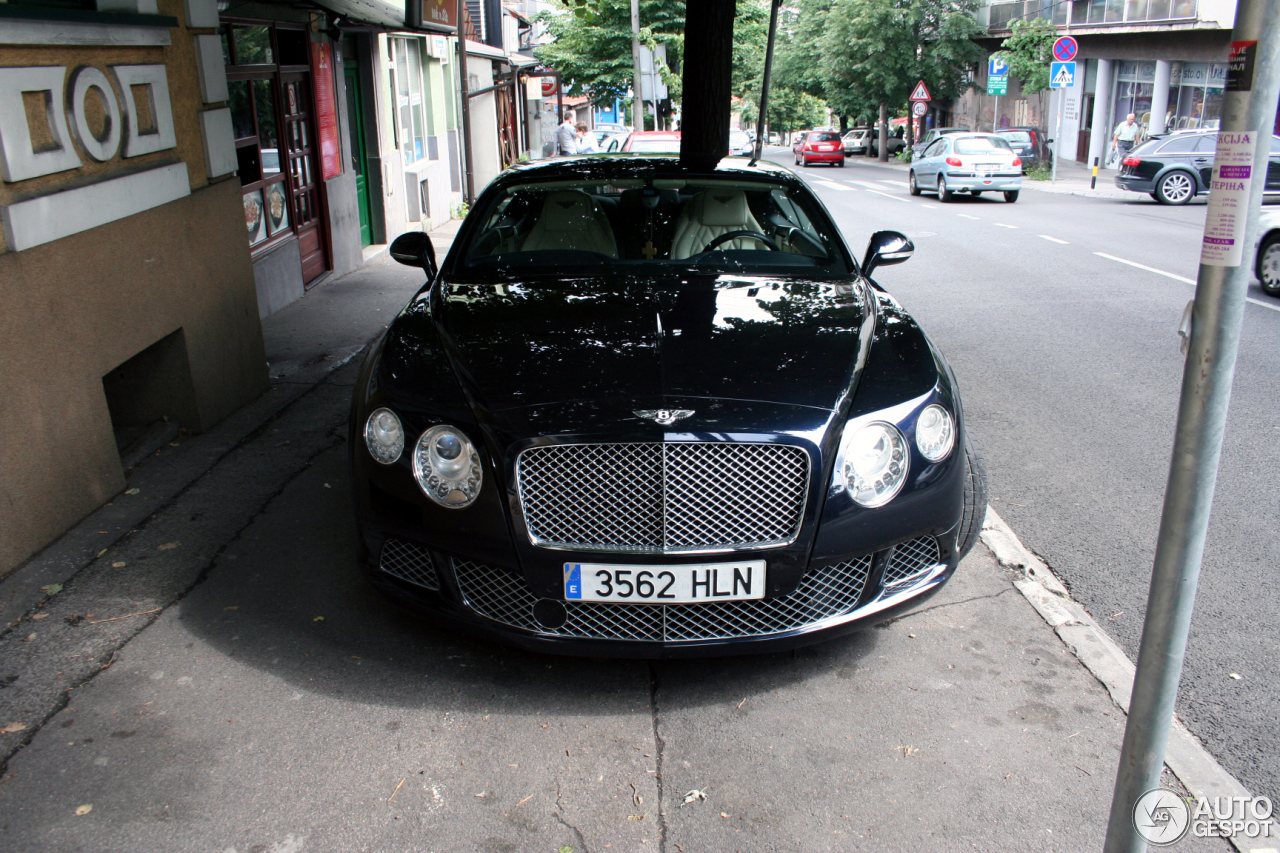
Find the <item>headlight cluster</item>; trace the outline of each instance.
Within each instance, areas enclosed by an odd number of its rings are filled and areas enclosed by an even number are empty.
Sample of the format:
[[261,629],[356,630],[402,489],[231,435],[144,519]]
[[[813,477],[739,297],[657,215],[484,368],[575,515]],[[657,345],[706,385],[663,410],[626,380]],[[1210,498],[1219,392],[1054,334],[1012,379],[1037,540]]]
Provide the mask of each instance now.
[[[885,421],[874,420],[851,429],[847,426],[838,455],[833,485],[836,490],[847,490],[857,504],[870,508],[883,506],[898,495],[906,481],[910,465],[909,443],[897,426]],[[937,404],[931,404],[923,409],[915,420],[915,444],[922,456],[931,462],[939,462],[949,455],[955,444],[955,428],[953,418],[945,408]]]
[[[451,426],[439,425],[425,431],[414,446],[411,458],[413,474],[424,494],[437,504],[450,508],[463,508],[473,503],[479,493],[482,482],[482,468],[477,450],[465,434]],[[365,426],[365,442],[371,456],[383,465],[390,465],[399,459],[404,447],[404,430],[398,417],[390,409],[381,408],[370,414]]]

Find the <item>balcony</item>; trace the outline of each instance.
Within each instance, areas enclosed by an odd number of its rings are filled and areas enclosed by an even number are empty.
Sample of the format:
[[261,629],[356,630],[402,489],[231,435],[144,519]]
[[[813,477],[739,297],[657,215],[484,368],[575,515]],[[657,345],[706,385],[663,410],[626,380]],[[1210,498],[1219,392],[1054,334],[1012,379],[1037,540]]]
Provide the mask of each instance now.
[[1120,25],[1159,22],[1196,20],[1198,15],[1197,0],[1057,0],[1018,0],[1014,2],[994,3],[984,9],[988,32],[1008,31],[1013,20],[1027,20],[1044,19],[1060,27]]

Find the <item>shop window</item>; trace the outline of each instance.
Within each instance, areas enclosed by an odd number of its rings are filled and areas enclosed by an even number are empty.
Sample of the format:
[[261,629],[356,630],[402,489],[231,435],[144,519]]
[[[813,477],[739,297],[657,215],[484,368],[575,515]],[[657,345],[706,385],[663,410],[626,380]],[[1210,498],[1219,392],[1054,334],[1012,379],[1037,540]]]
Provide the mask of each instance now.
[[427,157],[421,50],[421,39],[395,38],[393,44],[392,94],[396,107],[397,142],[402,152],[404,166],[415,163]]
[[237,152],[247,234],[251,247],[258,248],[315,225],[318,214],[317,183],[311,147],[313,136],[310,97],[307,32],[253,24],[229,23],[222,25],[221,34],[227,69],[230,108]]

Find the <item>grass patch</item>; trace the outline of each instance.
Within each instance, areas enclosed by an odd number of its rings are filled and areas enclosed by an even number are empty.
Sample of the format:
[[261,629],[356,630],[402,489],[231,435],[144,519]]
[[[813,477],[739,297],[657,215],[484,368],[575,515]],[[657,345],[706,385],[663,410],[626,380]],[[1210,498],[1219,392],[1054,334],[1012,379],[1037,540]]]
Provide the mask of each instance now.
[[1047,181],[1051,179],[1051,169],[1047,164],[1040,162],[1029,167],[1026,172],[1024,177],[1029,180],[1036,181]]

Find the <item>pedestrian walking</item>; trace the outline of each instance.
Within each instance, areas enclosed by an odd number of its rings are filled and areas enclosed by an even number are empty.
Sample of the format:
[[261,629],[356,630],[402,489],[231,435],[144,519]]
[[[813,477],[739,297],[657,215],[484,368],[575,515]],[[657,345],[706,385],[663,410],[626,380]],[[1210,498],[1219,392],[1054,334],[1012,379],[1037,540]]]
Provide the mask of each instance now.
[[570,112],[557,129],[556,135],[557,141],[557,153],[561,156],[568,156],[577,154],[577,136],[572,114]]
[[1118,125],[1113,133],[1113,146],[1118,153],[1118,159],[1122,160],[1134,146],[1141,135],[1142,126],[1135,121],[1136,117],[1134,113],[1127,114],[1126,120]]

